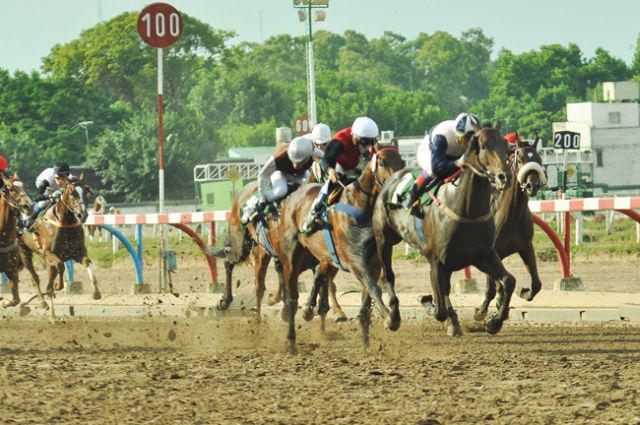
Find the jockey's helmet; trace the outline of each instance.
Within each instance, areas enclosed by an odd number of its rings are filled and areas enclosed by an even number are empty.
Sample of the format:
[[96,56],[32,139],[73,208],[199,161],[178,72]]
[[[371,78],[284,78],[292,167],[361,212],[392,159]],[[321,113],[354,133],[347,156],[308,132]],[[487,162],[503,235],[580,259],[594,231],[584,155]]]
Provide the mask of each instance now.
[[352,135],[364,139],[370,139],[377,138],[379,134],[379,130],[377,125],[374,120],[368,117],[359,117],[355,119],[351,128]]
[[330,128],[327,124],[319,123],[314,126],[311,134],[311,138],[313,142],[319,145],[323,145],[330,141],[332,137]]
[[0,171],[6,171],[6,170],[8,167],[8,163],[5,157],[1,155],[0,156]]
[[520,135],[516,132],[512,132],[505,135],[505,139],[508,143],[513,144],[517,143],[515,142],[522,142],[522,139]]
[[460,113],[455,120],[455,131],[459,138],[460,137],[464,136],[471,132],[475,132],[475,127],[480,126],[480,122],[476,114],[470,113]]
[[60,176],[67,177],[70,173],[70,168],[68,164],[64,162],[60,162],[54,165],[54,172],[56,176]]
[[312,155],[314,149],[311,141],[308,137],[301,136],[293,139],[289,144],[287,151],[288,156],[290,160],[294,163],[300,163],[310,158]]

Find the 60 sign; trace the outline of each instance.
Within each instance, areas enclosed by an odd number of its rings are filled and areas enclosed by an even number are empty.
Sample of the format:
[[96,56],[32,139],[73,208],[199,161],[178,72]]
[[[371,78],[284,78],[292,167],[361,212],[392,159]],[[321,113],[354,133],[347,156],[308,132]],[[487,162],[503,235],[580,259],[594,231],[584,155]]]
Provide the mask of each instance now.
[[561,131],[553,133],[554,147],[556,149],[580,149],[580,143],[581,137],[580,133],[573,132],[569,131]]
[[182,33],[183,27],[183,20],[181,14],[171,5],[164,3],[153,3],[142,10],[139,15],[137,25],[139,35],[145,42],[153,47],[160,48],[167,47],[176,42]]

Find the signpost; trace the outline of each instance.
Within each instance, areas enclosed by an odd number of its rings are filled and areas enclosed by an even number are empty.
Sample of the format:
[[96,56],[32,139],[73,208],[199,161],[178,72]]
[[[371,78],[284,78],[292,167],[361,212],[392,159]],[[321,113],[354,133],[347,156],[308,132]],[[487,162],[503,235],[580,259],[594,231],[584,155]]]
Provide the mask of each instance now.
[[[180,13],[171,5],[164,3],[154,3],[145,7],[138,16],[137,29],[141,38],[152,47],[157,48],[157,59],[158,75],[157,79],[158,95],[158,158],[159,170],[158,174],[159,186],[159,214],[164,213],[164,150],[163,117],[163,48],[168,47],[178,40],[183,30],[183,19]],[[165,252],[166,248],[166,225],[162,224],[161,229],[160,278],[159,276],[160,291],[166,286],[167,280]]]
[[310,132],[311,131],[310,126],[310,121],[309,116],[305,115],[300,115],[297,119],[295,125],[296,132],[298,136],[301,136]]
[[563,173],[562,194],[566,194],[568,172],[566,150],[580,150],[581,134],[579,133],[568,131],[553,132],[554,148],[563,150]]

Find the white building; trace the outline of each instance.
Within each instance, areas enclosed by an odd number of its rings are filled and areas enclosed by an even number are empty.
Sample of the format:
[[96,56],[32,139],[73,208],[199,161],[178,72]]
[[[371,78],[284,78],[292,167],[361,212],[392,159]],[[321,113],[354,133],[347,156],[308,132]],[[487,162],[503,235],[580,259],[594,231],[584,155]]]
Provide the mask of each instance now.
[[610,191],[622,191],[632,193],[640,193],[640,106],[637,102],[639,95],[638,82],[611,82],[603,83],[603,98],[608,101],[602,103],[588,102],[567,104],[567,122],[553,122],[553,132],[566,131],[573,131],[581,134],[580,150],[582,154],[589,154],[592,162],[592,180],[598,193],[602,193],[602,185],[608,185]]

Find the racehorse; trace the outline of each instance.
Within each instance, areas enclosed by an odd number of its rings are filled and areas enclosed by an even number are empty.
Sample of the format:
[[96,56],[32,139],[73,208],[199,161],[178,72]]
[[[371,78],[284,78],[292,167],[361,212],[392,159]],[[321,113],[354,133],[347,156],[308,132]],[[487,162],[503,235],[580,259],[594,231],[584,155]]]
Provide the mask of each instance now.
[[[270,214],[260,218],[255,222],[248,223],[244,228],[240,221],[242,208],[257,190],[258,182],[252,182],[243,188],[233,201],[228,222],[226,239],[221,249],[212,248],[207,250],[207,254],[215,256],[224,260],[225,270],[225,291],[218,304],[218,309],[227,310],[233,300],[232,288],[233,284],[233,271],[236,265],[246,261],[251,253],[253,258],[254,270],[254,280],[256,297],[255,318],[259,322],[261,318],[261,306],[266,287],[265,280],[267,270],[272,257],[279,277],[278,289],[275,294],[270,294],[268,298],[268,304],[273,305],[281,300],[283,288],[280,262],[275,250],[279,242],[279,217]],[[321,330],[324,330],[324,319],[328,310],[321,312]],[[306,264],[306,269],[315,267],[315,263],[311,261]],[[287,317],[285,308],[283,318]]]
[[[101,194],[95,198],[94,202],[93,207],[88,209],[88,213],[94,215],[100,215],[105,213],[105,208],[107,203],[105,198]],[[101,237],[102,235],[102,230],[99,226],[93,225],[86,225],[87,230],[89,238],[89,240],[93,241],[96,230]]]
[[81,178],[71,177],[65,186],[61,195],[34,223],[35,233],[39,241],[40,248],[38,252],[49,265],[49,277],[47,291],[50,306],[49,315],[50,320],[55,320],[55,315],[53,307],[54,281],[58,278],[55,289],[63,290],[63,275],[66,261],[71,260],[81,263],[86,267],[93,289],[92,298],[98,300],[101,296],[93,270],[93,265],[87,254],[84,235],[83,224],[88,215],[86,204],[87,197],[91,191]]
[[435,307],[435,318],[441,322],[449,319],[448,334],[454,336],[463,335],[457,315],[449,299],[451,273],[472,264],[501,283],[499,312],[484,324],[489,333],[496,333],[501,329],[503,321],[507,319],[510,299],[515,286],[515,278],[506,271],[494,247],[495,225],[490,204],[490,195],[493,182],[498,190],[505,190],[511,176],[511,170],[507,162],[507,143],[500,133],[499,124],[494,127],[475,128],[476,132],[469,141],[464,156],[464,164],[456,185],[446,184],[439,189],[433,204],[421,206],[417,214],[407,209],[391,209],[389,205],[396,187],[409,169],[396,173],[386,184],[375,205],[373,217],[373,226],[378,253],[382,263],[384,277],[392,308],[391,316],[399,327],[400,317],[395,289],[395,275],[392,269],[392,247],[404,239],[430,261],[430,275]]
[[[536,258],[533,243],[534,225],[531,212],[528,207],[529,197],[535,196],[540,188],[546,183],[546,177],[542,164],[542,160],[537,150],[539,140],[536,136],[533,144],[517,141],[509,158],[509,162],[513,175],[517,176],[503,192],[496,191],[492,193],[492,209],[496,226],[496,234],[495,249],[501,260],[517,252],[524,263],[531,277],[531,284],[529,288],[521,288],[518,296],[531,302],[541,288],[541,282],[537,271]],[[491,276],[487,275],[485,298],[481,307],[476,310],[475,319],[481,321],[485,319],[489,304],[496,294],[495,280]]]
[[[24,190],[22,183],[18,180],[16,175],[12,178],[8,178],[1,172],[3,185],[0,195],[0,273],[5,273],[9,279],[12,296],[12,300],[3,303],[3,307],[10,307],[20,305],[19,288],[19,272],[23,264],[19,247],[19,240],[17,236],[17,222],[18,218],[21,213],[30,214],[33,208],[33,202]],[[38,295],[43,302],[44,298],[38,287]]]
[[[312,315],[316,297],[322,284],[333,277],[338,269],[350,270],[362,284],[365,290],[359,317],[363,332],[364,344],[368,344],[371,298],[375,300],[383,315],[388,317],[388,310],[381,297],[381,292],[376,282],[380,271],[380,263],[376,257],[375,242],[370,223],[371,215],[374,202],[384,183],[394,172],[404,167],[404,162],[396,149],[388,148],[378,150],[376,147],[376,153],[358,179],[344,188],[337,202],[327,210],[325,227],[310,235],[298,233],[320,189],[320,185],[306,185],[291,195],[283,206],[280,223],[280,240],[278,253],[282,267],[289,326],[287,338],[290,351],[296,353],[295,317],[298,307],[298,277],[304,269],[306,259],[312,256],[326,269],[316,279],[304,312],[306,320]],[[323,294],[322,299],[327,297]]]

